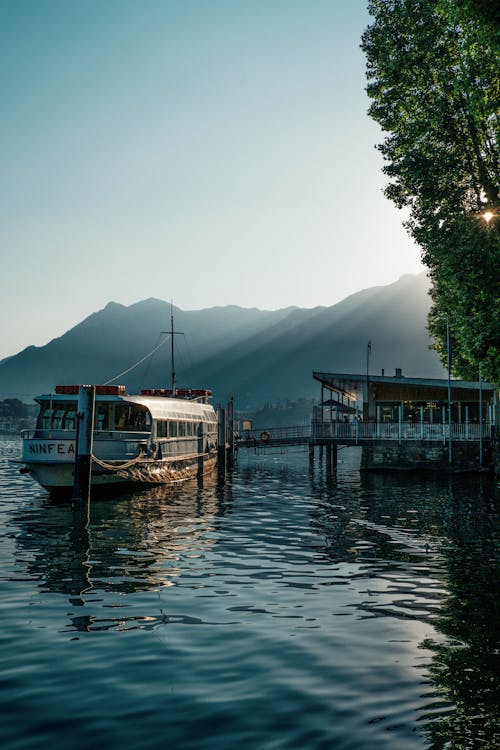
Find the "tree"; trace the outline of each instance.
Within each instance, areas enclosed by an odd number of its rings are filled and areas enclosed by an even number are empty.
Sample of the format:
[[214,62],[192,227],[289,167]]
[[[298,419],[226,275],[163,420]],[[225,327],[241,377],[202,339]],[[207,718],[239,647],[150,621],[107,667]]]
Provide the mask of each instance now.
[[[374,20],[363,35],[362,46],[367,58],[367,91],[372,101],[369,112],[386,133],[385,139],[378,147],[385,160],[384,172],[390,178],[384,193],[399,207],[410,211],[405,225],[422,250],[422,257],[433,283],[433,304],[429,318],[429,328],[442,359],[446,363],[446,330],[448,321],[454,349],[453,373],[477,380],[479,365],[484,378],[500,383],[500,288],[499,284],[500,252],[499,104],[500,100],[500,28],[497,6],[488,0],[477,3],[466,0],[369,0],[369,10]],[[488,222],[482,217],[492,214]]]

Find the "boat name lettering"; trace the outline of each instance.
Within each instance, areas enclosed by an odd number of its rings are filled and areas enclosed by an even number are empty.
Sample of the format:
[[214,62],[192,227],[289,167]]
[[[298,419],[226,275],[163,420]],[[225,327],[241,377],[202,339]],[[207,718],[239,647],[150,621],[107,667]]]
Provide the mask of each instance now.
[[29,444],[29,453],[33,455],[44,454],[52,454],[67,455],[74,454],[75,448],[73,443],[39,442],[33,442]]

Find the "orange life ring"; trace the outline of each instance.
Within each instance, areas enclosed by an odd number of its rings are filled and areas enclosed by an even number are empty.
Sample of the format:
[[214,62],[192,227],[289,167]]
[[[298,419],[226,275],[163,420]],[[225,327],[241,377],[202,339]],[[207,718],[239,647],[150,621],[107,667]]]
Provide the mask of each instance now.
[[265,431],[260,434],[260,438],[262,442],[267,442],[270,440],[271,436],[271,434],[267,431]]

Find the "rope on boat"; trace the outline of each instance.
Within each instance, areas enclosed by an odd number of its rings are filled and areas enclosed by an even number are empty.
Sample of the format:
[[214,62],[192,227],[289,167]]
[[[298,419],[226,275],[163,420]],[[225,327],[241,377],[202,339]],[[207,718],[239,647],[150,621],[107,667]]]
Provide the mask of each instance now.
[[112,378],[104,383],[103,385],[108,385],[110,384],[137,367],[154,354],[161,346],[165,344],[169,337],[168,336],[163,340],[147,354],[137,362],[127,369]]
[[[105,470],[118,472],[118,471],[130,468],[140,462],[146,462],[145,455],[142,451],[139,455],[129,461],[119,464],[110,464],[97,458],[93,453],[91,458],[94,463]],[[179,456],[172,456],[163,459],[163,462],[174,462],[181,459]],[[189,454],[189,458],[195,459],[205,455],[204,453],[198,453],[194,454]],[[186,455],[181,457],[186,459]]]
[[110,464],[103,461],[99,459],[94,455],[91,456],[93,462],[103,469],[111,471],[117,471],[129,468],[139,462],[144,460],[144,454],[141,453],[140,455],[129,461],[121,464]]

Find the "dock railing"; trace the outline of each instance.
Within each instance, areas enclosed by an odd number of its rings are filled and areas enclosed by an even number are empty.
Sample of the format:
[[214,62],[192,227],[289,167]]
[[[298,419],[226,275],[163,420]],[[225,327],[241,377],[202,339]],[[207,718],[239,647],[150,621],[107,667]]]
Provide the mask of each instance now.
[[287,443],[292,444],[305,444],[311,441],[311,425],[301,425],[299,426],[263,428],[262,429],[242,430],[237,438],[237,442],[247,445],[258,444],[262,445],[267,443],[274,444],[278,443],[283,444]]
[[[311,425],[311,440],[331,439],[366,440],[384,440],[441,441],[449,439],[450,433],[450,425],[445,423],[403,422],[365,422],[361,421],[343,422],[327,422],[313,421]],[[480,439],[480,426],[483,439],[490,439],[492,431],[492,425],[488,422],[484,422],[481,426],[477,423],[451,423],[451,439],[455,441],[476,441]]]
[[[361,421],[341,422],[323,422],[314,420],[308,425],[285,427],[278,427],[244,430],[236,436],[236,443],[243,446],[286,445],[315,443],[315,441],[346,440],[350,445],[373,440],[415,441],[449,441],[450,426],[446,423],[402,422],[365,422]],[[451,441],[470,441],[489,440],[492,436],[492,426],[488,421],[481,425],[482,434],[480,437],[480,425],[476,423],[451,423]]]

